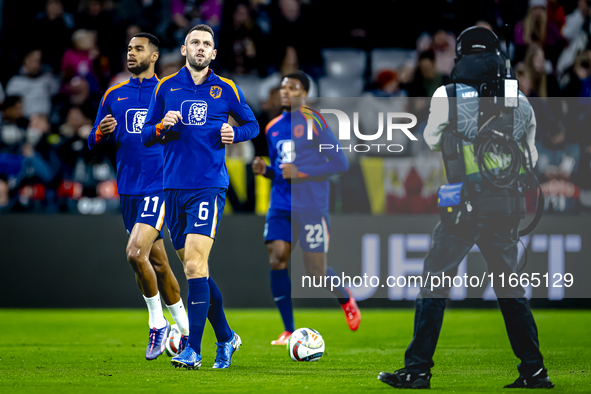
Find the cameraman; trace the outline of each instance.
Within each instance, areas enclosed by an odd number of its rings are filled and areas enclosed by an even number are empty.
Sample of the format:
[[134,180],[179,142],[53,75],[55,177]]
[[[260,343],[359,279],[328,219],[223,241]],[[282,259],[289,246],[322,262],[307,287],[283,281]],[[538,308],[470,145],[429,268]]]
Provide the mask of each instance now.
[[[488,264],[489,273],[508,275],[517,271],[518,259],[519,222],[525,212],[525,203],[522,193],[522,166],[533,168],[537,159],[537,152],[534,145],[536,123],[533,111],[526,98],[521,94],[517,100],[517,86],[500,48],[497,36],[488,29],[472,26],[458,37],[456,48],[456,63],[451,76],[454,83],[437,89],[432,98],[429,118],[424,133],[426,142],[432,150],[442,151],[449,184],[439,189],[441,220],[435,227],[429,252],[424,261],[423,279],[436,276],[455,276],[460,263],[474,245],[478,245]],[[436,287],[424,282],[416,306],[413,338],[405,354],[405,367],[392,373],[381,372],[378,379],[396,388],[430,388],[431,369],[434,365],[433,358],[441,328],[446,304],[450,289],[444,285]],[[514,353],[522,361],[518,366],[520,377],[505,388],[552,388],[539,348],[537,328],[522,287],[494,287]],[[492,141],[495,147],[504,144],[510,148],[501,152],[512,152],[511,161],[490,160],[490,151],[479,149]],[[497,97],[506,104],[500,86],[508,87],[502,76],[514,83],[514,101],[509,101],[511,108],[502,108],[488,97]],[[449,195],[442,194],[442,190],[453,191],[453,201],[457,201],[457,206],[441,204]],[[499,173],[507,175],[502,184],[494,176]],[[530,153],[523,157],[520,148]],[[498,143],[495,134],[503,136]],[[524,141],[521,147],[517,146],[517,141]]]

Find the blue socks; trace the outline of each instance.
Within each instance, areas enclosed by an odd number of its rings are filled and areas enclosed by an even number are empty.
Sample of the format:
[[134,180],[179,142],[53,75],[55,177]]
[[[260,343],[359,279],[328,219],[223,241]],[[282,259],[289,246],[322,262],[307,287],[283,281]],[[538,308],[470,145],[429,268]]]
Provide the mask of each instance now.
[[227,342],[232,338],[233,334],[229,326],[224,312],[222,295],[216,284],[210,276],[208,280],[210,295],[210,302],[211,302],[207,316],[214,330],[218,342]]
[[212,325],[218,342],[226,342],[230,340],[233,334],[227,322],[223,308],[223,301],[221,292],[211,277],[209,279],[203,278],[189,279],[188,282],[189,289],[187,303],[187,308],[189,320],[189,345],[193,350],[199,354],[201,353],[201,343],[206,321],[208,318]]
[[271,270],[271,289],[274,300],[279,310],[286,330],[291,332],[295,331],[291,295],[291,284],[287,268],[283,270]]
[[[271,270],[271,288],[274,300],[281,315],[286,331],[292,332],[295,330],[291,294],[291,284],[289,276],[288,269],[282,270]],[[340,304],[346,304],[349,300],[349,296],[342,285],[334,289],[333,294],[337,297]],[[332,267],[328,267],[327,270],[326,275],[330,277],[337,275]]]
[[189,328],[190,332],[189,339],[189,345],[196,353],[201,354],[201,343],[205,325],[207,319],[210,300],[210,287],[207,278],[202,278],[188,279],[188,293],[187,306],[189,322]]
[[[342,286],[338,286],[340,287],[335,287],[332,293],[337,297],[340,304],[344,304],[348,302],[349,300],[349,296],[348,294]],[[332,267],[327,267],[326,274],[329,277],[334,277],[332,276],[338,277],[338,276]]]

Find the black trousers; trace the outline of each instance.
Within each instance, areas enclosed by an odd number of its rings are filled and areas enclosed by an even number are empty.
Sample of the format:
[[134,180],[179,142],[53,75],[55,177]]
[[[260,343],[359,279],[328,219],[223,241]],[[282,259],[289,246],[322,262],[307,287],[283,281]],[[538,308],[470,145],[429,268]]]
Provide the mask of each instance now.
[[[474,220],[454,226],[445,226],[440,223],[435,228],[429,252],[424,263],[423,277],[437,275],[455,276],[460,263],[476,243],[487,262],[489,272],[493,272],[496,277],[504,271],[506,279],[509,274],[517,271],[517,251],[519,219],[498,219]],[[519,372],[524,375],[533,374],[543,367],[543,358],[539,350],[539,345],[537,328],[522,287],[510,288],[505,280],[505,288],[494,287],[505,323],[512,349],[521,362],[518,366]],[[430,286],[424,285],[416,302],[413,338],[405,353],[405,367],[409,372],[420,373],[429,371],[434,365],[433,357],[441,329],[446,303],[450,287],[441,287],[431,290]]]

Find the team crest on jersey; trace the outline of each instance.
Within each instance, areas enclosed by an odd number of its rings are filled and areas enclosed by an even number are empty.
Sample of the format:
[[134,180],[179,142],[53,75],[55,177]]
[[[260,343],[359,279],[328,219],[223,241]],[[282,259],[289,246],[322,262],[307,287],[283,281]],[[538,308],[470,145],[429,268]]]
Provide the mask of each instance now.
[[200,126],[206,124],[207,112],[207,102],[200,100],[188,100],[181,103],[182,123],[186,125],[195,125]]
[[222,92],[222,88],[218,86],[212,86],[210,90],[210,94],[212,98],[216,99],[220,97]]
[[293,132],[295,137],[298,138],[302,137],[304,134],[304,126],[301,124],[299,124],[294,127],[294,131]]
[[127,132],[131,133],[135,133],[137,134],[141,133],[147,115],[148,109],[130,109],[126,111],[126,128]]
[[277,151],[279,155],[279,159],[281,163],[293,163],[296,157],[295,144],[293,140],[279,140],[276,145]]

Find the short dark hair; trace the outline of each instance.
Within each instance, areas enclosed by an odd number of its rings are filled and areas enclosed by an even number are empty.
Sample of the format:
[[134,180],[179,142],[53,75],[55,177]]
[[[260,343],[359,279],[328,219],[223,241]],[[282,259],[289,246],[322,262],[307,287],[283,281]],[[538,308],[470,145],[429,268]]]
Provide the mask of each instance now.
[[306,74],[300,71],[296,71],[298,72],[291,73],[285,76],[284,78],[296,79],[300,81],[302,85],[302,88],[307,92],[309,92],[310,84],[310,82]]
[[214,33],[211,27],[207,25],[203,24],[200,24],[193,26],[188,32],[185,38],[185,43],[187,38],[193,31],[204,31],[210,33],[212,37],[213,40],[214,38]]
[[21,96],[8,96],[5,100],[0,107],[0,110],[4,111],[9,108],[14,106],[18,103],[23,101]]
[[131,38],[146,38],[149,40],[149,44],[155,47],[155,51],[159,53],[160,42],[158,38],[151,34],[142,32],[138,34]]

